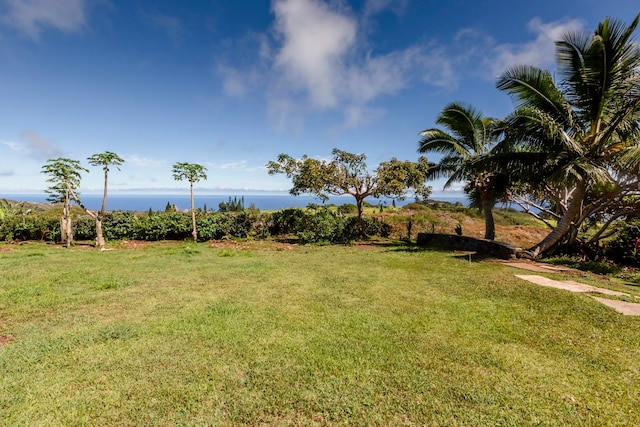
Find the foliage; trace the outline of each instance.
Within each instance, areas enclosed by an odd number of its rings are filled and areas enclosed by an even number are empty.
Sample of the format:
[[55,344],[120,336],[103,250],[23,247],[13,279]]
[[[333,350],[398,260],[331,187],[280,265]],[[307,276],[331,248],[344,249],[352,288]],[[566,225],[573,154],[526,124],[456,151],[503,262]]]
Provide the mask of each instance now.
[[495,228],[492,210],[497,200],[503,198],[509,185],[508,175],[481,163],[482,159],[489,154],[497,141],[498,135],[496,131],[499,121],[485,116],[478,110],[471,106],[460,103],[451,103],[444,108],[437,117],[436,123],[444,127],[447,131],[436,128],[426,129],[420,133],[419,152],[424,153],[436,152],[444,155],[439,163],[432,166],[429,170],[429,178],[435,179],[444,177],[448,178],[443,188],[447,188],[456,182],[466,182],[465,191],[475,205],[483,211],[485,218],[485,239],[493,240],[495,236]]
[[133,229],[133,238],[139,240],[157,241],[158,240],[180,240],[188,237],[190,229],[189,216],[179,212],[169,212],[151,216],[134,216]]
[[196,213],[195,215],[194,197],[193,184],[203,179],[207,179],[206,171],[207,169],[203,166],[199,164],[193,164],[182,162],[178,162],[173,165],[172,171],[174,179],[180,181],[187,180],[190,184],[191,217],[192,229],[192,237],[195,243],[198,239],[197,232]]
[[239,199],[236,197],[233,198],[229,197],[228,202],[219,202],[219,212],[237,212],[241,211],[245,209],[244,204],[244,195]]
[[406,197],[408,190],[413,190],[416,199],[427,198],[432,189],[424,184],[429,166],[426,158],[421,157],[418,162],[400,161],[394,158],[387,162],[382,162],[376,170],[372,173],[368,171],[365,154],[353,154],[335,148],[332,152],[333,157],[330,161],[318,160],[304,155],[301,160],[297,160],[286,154],[279,154],[277,161],[271,161],[266,165],[270,175],[281,173],[292,179],[292,187],[289,194],[296,195],[307,193],[316,195],[323,200],[327,200],[331,196],[351,195],[355,198],[359,217],[362,216],[364,199],[369,196],[376,197],[389,197],[402,199]]
[[49,177],[46,181],[52,184],[44,191],[49,195],[48,200],[53,203],[58,202],[63,202],[68,201],[70,196],[68,193],[69,190],[77,191],[80,185],[81,177],[81,172],[88,172],[88,170],[82,166],[78,160],[66,158],[49,159],[46,164],[42,167],[42,173],[49,175]]
[[636,218],[619,224],[613,237],[605,243],[604,247],[606,258],[619,264],[640,267],[640,218]]
[[195,164],[183,162],[176,162],[172,168],[172,172],[173,176],[176,181],[183,181],[185,180],[192,184],[201,180],[207,180],[206,170],[207,172],[207,168],[199,164]]
[[520,180],[524,194],[512,194],[512,199],[525,206],[545,212],[557,220],[548,236],[527,251],[530,256],[542,255],[560,242],[574,243],[581,230],[592,229],[582,236],[593,245],[608,235],[607,228],[620,219],[627,218],[640,211],[639,175],[640,157],[640,93],[638,81],[638,70],[640,66],[640,48],[632,38],[638,24],[639,14],[629,26],[607,17],[593,33],[569,32],[556,42],[556,82],[552,73],[530,66],[516,66],[506,71],[499,77],[497,87],[513,96],[517,109],[505,119],[505,138],[496,149],[495,164],[503,166]]

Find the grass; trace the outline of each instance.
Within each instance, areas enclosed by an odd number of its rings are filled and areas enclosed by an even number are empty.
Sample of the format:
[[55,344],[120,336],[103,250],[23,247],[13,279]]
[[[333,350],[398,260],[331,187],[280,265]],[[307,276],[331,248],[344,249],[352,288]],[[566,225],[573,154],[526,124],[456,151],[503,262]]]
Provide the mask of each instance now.
[[471,262],[444,252],[423,251],[409,246],[289,246],[263,242],[230,244],[216,248],[205,244],[161,243],[103,252],[77,247],[67,251],[50,245],[28,244],[0,254],[0,335],[16,338],[0,348],[0,411],[4,425],[518,425],[640,425],[640,318],[620,315],[585,296],[539,287],[514,278],[512,269],[495,264]]

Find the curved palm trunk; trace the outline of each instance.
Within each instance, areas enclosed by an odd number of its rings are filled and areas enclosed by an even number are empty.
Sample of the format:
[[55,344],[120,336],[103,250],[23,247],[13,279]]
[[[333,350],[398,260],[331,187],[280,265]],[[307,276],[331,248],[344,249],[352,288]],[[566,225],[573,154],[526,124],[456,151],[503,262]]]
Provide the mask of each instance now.
[[190,184],[191,204],[192,227],[192,234],[194,242],[197,242],[197,237],[196,222],[194,204],[193,183],[192,181]]
[[557,243],[569,232],[574,221],[580,212],[581,206],[585,196],[586,190],[586,185],[581,181],[576,187],[566,211],[564,213],[553,230],[540,242],[523,253],[523,257],[530,258],[534,258],[544,253]]
[[485,234],[484,238],[488,240],[495,240],[495,225],[492,210],[495,204],[493,198],[481,194],[481,201],[483,212],[485,224]]

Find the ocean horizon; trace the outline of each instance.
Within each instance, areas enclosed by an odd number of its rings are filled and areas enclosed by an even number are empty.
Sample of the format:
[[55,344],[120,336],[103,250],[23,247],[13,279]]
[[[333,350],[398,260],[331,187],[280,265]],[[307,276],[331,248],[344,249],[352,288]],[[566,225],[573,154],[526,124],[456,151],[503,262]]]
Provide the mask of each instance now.
[[[286,194],[239,194],[193,195],[196,208],[204,209],[206,207],[207,211],[218,211],[220,202],[229,202],[229,198],[243,199],[246,209],[252,205],[261,210],[274,210],[298,207],[305,207],[310,204],[325,205],[333,204],[337,205],[350,204],[355,204],[355,199],[351,196],[339,196],[331,197],[325,202],[314,196],[308,195],[293,196]],[[174,205],[180,210],[190,209],[190,194],[136,194],[114,193],[107,196],[107,210],[112,211],[116,210],[141,212],[150,210],[157,211],[164,211],[167,204]],[[47,199],[48,195],[44,193],[14,193],[0,193],[0,197],[9,200],[42,203],[48,203]],[[101,208],[102,194],[81,194],[82,203],[89,209],[96,210]],[[451,197],[437,195],[429,200],[457,203],[468,205],[468,201],[465,196],[453,193]],[[365,200],[376,207],[380,202],[384,206],[392,206],[393,200],[388,198],[376,199],[372,197]],[[413,202],[414,198],[408,197],[402,201],[396,200],[396,206],[402,206]]]

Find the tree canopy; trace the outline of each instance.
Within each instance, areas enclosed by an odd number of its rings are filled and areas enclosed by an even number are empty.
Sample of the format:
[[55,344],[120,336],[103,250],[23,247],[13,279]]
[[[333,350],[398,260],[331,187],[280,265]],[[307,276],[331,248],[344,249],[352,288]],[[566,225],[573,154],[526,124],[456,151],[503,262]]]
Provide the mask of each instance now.
[[481,164],[477,161],[488,154],[497,141],[497,135],[494,130],[498,124],[496,120],[485,116],[477,109],[464,103],[454,102],[444,107],[437,117],[436,123],[446,129],[433,128],[420,131],[419,152],[424,153],[436,152],[444,155],[440,162],[431,166],[428,175],[428,179],[448,178],[444,185],[444,190],[456,182],[466,182],[465,191],[474,202],[476,198],[484,214],[485,224],[485,239],[493,240],[495,236],[495,228],[492,211],[497,199],[504,195],[508,181],[507,176]]
[[[573,32],[564,35],[556,44],[556,81],[550,72],[530,66],[518,66],[507,70],[498,78],[497,87],[511,95],[517,107],[505,120],[505,139],[496,149],[494,164],[509,171],[524,184],[525,193],[513,195],[522,204],[540,202],[538,207],[557,217],[557,223],[547,237],[528,251],[529,255],[537,256],[562,241],[573,241],[582,225],[600,224],[606,227],[615,219],[640,212],[640,184],[638,172],[640,164],[640,48],[632,38],[638,24],[639,14],[629,26],[610,18],[605,19],[593,33]],[[605,232],[603,228],[594,235],[600,237]]]
[[404,199],[411,190],[417,199],[424,199],[428,197],[432,188],[425,185],[429,164],[425,157],[421,157],[417,162],[403,161],[393,158],[387,162],[382,162],[375,171],[370,172],[367,167],[365,154],[355,154],[334,148],[332,152],[333,157],[329,161],[312,158],[305,155],[300,159],[296,159],[286,154],[280,154],[277,160],[268,162],[266,166],[270,175],[282,173],[292,180],[293,185],[289,194],[298,195],[306,193],[314,195],[325,201],[331,196],[351,195],[355,198],[359,217],[362,217],[363,202],[366,197],[387,197]]

